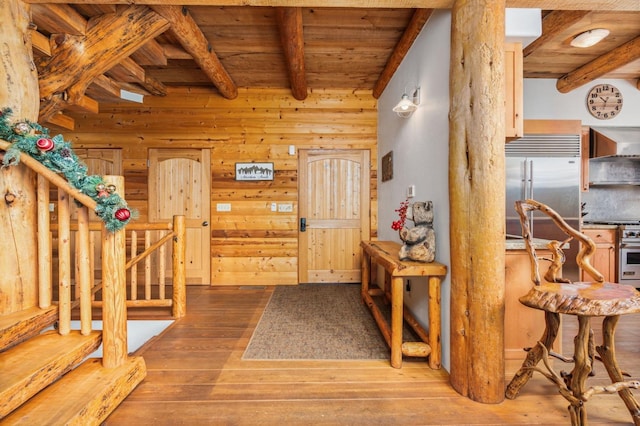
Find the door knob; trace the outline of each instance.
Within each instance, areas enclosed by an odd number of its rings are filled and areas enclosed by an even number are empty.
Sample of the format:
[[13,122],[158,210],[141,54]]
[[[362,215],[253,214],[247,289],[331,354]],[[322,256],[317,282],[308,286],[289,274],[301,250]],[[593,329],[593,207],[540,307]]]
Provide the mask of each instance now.
[[307,226],[306,222],[306,218],[301,218],[300,221],[300,232],[305,232],[306,230],[306,226]]
[[205,227],[209,225],[208,221],[203,221],[202,224],[203,227]]

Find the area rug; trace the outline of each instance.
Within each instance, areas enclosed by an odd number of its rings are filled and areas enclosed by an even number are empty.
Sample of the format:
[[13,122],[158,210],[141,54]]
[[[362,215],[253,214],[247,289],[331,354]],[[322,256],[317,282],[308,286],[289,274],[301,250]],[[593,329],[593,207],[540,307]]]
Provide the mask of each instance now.
[[280,286],[275,289],[243,356],[244,360],[344,360],[389,359],[390,352],[367,306],[362,303],[359,284],[303,284],[296,286]]

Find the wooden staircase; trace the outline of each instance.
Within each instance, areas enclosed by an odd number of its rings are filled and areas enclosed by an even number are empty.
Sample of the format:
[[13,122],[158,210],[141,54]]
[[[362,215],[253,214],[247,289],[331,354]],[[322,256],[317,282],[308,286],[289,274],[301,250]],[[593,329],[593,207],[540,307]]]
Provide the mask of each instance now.
[[105,368],[100,358],[86,358],[99,347],[102,341],[102,331],[92,331],[85,335],[75,329],[64,335],[53,329],[42,332],[37,325],[45,327],[51,324],[51,311],[58,311],[55,307],[51,309],[29,309],[10,316],[15,322],[9,323],[7,316],[0,318],[1,347],[0,352],[0,424],[31,424],[35,425],[60,424],[100,424],[145,377],[146,368],[142,357],[129,357],[117,368]]
[[[0,176],[0,191],[9,202],[0,205],[1,238],[0,247],[5,259],[0,279],[0,424],[57,425],[99,425],[146,376],[146,367],[143,358],[129,356],[127,346],[126,273],[126,236],[123,229],[108,230],[103,226],[100,231],[101,259],[100,285],[102,294],[101,311],[102,331],[92,330],[92,295],[95,264],[90,256],[89,211],[96,211],[97,202],[26,154],[20,154],[21,164],[12,167]],[[49,188],[50,183],[57,186],[58,206],[58,261],[53,265]],[[76,210],[78,231],[75,236],[75,248],[71,247],[71,204],[74,200],[81,204]],[[34,183],[25,168],[36,172],[36,192],[29,192],[28,186]],[[72,329],[72,311],[80,316],[79,330]],[[36,195],[35,208],[26,208],[23,213],[15,211],[20,205],[33,206],[32,193]],[[103,358],[86,358],[102,345]],[[8,142],[0,140],[0,154],[11,146]],[[125,187],[122,177],[112,177],[119,188]],[[16,183],[13,171],[18,177],[25,176],[24,182]],[[72,282],[77,288],[77,294],[71,294]],[[53,279],[54,269],[58,276]]]

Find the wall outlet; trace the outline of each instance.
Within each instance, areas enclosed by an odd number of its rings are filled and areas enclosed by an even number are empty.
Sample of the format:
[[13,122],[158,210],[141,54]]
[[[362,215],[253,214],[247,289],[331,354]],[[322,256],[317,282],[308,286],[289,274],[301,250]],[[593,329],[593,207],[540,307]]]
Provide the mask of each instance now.
[[230,212],[231,210],[231,204],[229,203],[217,203],[216,206],[216,211],[221,212]]
[[293,212],[293,205],[290,203],[285,203],[283,204],[279,204],[278,207],[278,212]]
[[409,185],[407,189],[407,198],[410,198],[415,197],[415,185]]

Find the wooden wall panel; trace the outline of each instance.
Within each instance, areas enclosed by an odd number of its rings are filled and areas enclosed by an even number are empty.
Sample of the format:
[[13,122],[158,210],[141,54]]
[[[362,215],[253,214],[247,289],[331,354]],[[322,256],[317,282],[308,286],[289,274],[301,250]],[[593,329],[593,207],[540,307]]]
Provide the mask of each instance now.
[[[238,98],[227,101],[211,90],[199,88],[170,88],[167,97],[145,97],[144,104],[127,103],[101,104],[99,114],[75,114],[76,128],[75,132],[61,131],[76,147],[119,147],[123,149],[123,165],[126,182],[126,197],[131,206],[139,210],[140,220],[147,220],[148,148],[211,148],[212,189],[211,193],[212,283],[216,285],[297,284],[297,209],[298,193],[297,184],[298,150],[303,149],[369,149],[371,153],[371,238],[377,236],[377,103],[370,91],[332,90],[313,90],[304,101],[296,101],[286,89],[240,89]],[[235,181],[235,162],[274,162],[275,176],[273,181],[257,182]],[[292,203],[292,212],[271,212],[271,205],[275,203]],[[231,203],[231,212],[216,212],[217,203]],[[296,147],[296,155],[288,155],[289,144]]]

